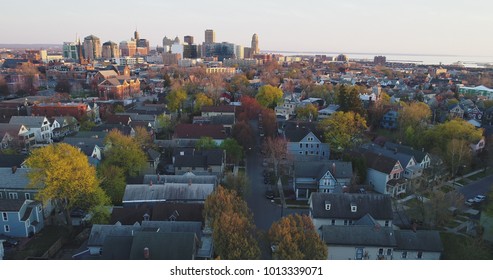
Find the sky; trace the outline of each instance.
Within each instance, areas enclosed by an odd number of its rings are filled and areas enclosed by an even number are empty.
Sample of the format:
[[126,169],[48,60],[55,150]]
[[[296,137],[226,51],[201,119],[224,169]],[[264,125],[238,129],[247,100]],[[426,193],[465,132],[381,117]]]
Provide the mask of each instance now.
[[75,41],[76,35],[82,38],[91,34],[100,38],[102,43],[110,40],[116,42],[130,39],[137,28],[141,38],[149,39],[151,47],[162,44],[162,37],[173,38],[177,36],[183,41],[183,35],[193,35],[196,43],[203,42],[205,29],[214,29],[217,41],[225,41],[249,47],[253,33],[258,33],[260,50],[343,53],[412,54],[493,56],[493,37],[491,33],[493,26],[493,1],[489,0],[337,0],[244,0],[240,1],[230,0],[117,0],[20,0],[4,0],[1,5],[0,28],[0,44],[61,44],[66,41]]

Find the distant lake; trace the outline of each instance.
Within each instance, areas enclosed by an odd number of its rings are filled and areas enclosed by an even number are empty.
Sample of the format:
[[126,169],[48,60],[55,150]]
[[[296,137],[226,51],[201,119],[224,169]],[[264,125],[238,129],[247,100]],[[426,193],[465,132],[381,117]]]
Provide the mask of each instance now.
[[[466,66],[477,67],[485,64],[489,64],[493,65],[493,56],[475,56],[453,55],[438,55],[416,54],[391,54],[359,53],[343,53],[351,60],[362,60],[373,61],[375,56],[385,56],[388,63],[389,62],[394,62],[411,63],[431,65],[437,65],[441,64],[448,65],[456,63],[460,61]],[[307,52],[272,51],[262,51],[266,53],[274,53],[281,54],[285,56],[305,55],[309,56],[320,55],[325,55],[335,57],[341,53]]]

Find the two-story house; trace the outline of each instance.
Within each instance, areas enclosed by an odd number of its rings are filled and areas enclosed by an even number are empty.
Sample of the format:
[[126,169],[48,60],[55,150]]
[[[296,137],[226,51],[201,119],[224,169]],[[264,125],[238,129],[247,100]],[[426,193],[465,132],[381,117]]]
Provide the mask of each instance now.
[[35,136],[33,132],[30,132],[28,128],[21,124],[10,124],[0,123],[0,149],[5,149],[9,148],[16,149],[29,149],[29,147],[36,144]]
[[408,181],[402,177],[404,169],[398,160],[376,153],[370,151],[366,151],[361,154],[365,158],[367,165],[367,184],[375,191],[382,194],[389,194],[393,197],[406,192]]
[[29,130],[29,133],[34,133],[36,144],[47,144],[52,143],[52,138],[53,136],[50,122],[46,117],[40,116],[12,116],[8,124],[23,125]]
[[391,227],[382,227],[377,224],[366,223],[361,225],[355,225],[350,227],[344,226],[333,226],[331,225],[322,227],[322,239],[327,246],[328,254],[328,259],[333,260],[435,260],[439,260],[443,251],[443,246],[438,231],[426,230],[421,231],[403,230],[396,230]]
[[69,116],[65,116],[67,117],[55,117],[50,120],[50,121],[52,128],[53,138],[54,140],[58,140],[64,137],[75,133],[78,132],[79,128],[79,124],[76,118]]
[[296,161],[294,164],[294,171],[293,188],[297,199],[309,199],[311,192],[342,192],[343,187],[351,185],[352,174],[352,166],[351,162],[333,161]]
[[322,142],[322,134],[316,130],[316,125],[312,122],[301,123],[297,122],[286,122],[283,130],[283,134],[287,141],[287,152],[296,159],[306,158],[307,159],[311,158],[314,159],[329,159],[330,153],[330,148],[328,144]]
[[383,128],[392,130],[393,129],[397,129],[398,125],[398,111],[392,109],[387,112],[384,115],[380,123]]
[[227,137],[226,131],[222,125],[208,124],[178,124],[175,129],[172,139],[178,144],[182,142],[196,141],[203,137],[211,137],[217,145],[220,145]]
[[375,144],[371,144],[364,147],[371,152],[377,153],[385,156],[399,161],[402,166],[404,170],[402,177],[411,180],[419,177],[422,175],[423,169],[417,162],[411,154],[405,153],[400,153],[396,147],[393,151]]
[[309,201],[310,209],[310,216],[317,231],[324,225],[337,225],[350,226],[361,220],[369,219],[373,221],[381,227],[392,227],[392,223],[393,215],[390,195],[373,194],[329,193],[312,193]]
[[0,211],[1,215],[0,222],[0,234],[13,237],[29,237],[38,232],[43,228],[44,224],[43,212],[41,203],[32,200],[16,199],[5,199],[0,201]]
[[226,154],[224,150],[220,149],[202,150],[198,150],[194,148],[174,148],[173,153],[172,161],[174,168],[175,174],[180,175],[191,172],[197,175],[215,175],[221,177],[224,171]]

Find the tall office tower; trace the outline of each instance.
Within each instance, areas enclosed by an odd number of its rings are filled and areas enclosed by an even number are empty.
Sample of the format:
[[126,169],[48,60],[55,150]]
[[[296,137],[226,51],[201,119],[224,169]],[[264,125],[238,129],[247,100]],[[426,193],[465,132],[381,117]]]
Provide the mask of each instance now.
[[235,55],[236,59],[243,59],[244,57],[244,50],[243,46],[239,45],[235,45]]
[[135,30],[134,35],[134,40],[138,42],[140,38],[139,34],[137,30]]
[[190,45],[193,45],[194,41],[194,37],[189,35],[185,36],[184,37],[184,43],[186,43]]
[[163,44],[164,52],[166,53],[170,51],[171,49],[171,45],[175,42],[171,39],[169,39],[166,35],[163,39]]
[[78,54],[77,43],[75,42],[64,42],[63,45],[63,57],[65,58],[72,59],[77,61],[79,59]]
[[126,56],[130,56],[130,57],[135,55],[137,47],[136,42],[133,40],[129,40],[131,41],[124,41],[120,42],[119,47],[120,47],[121,55],[122,57]]
[[252,56],[256,54],[259,54],[259,49],[258,36],[257,34],[253,34],[251,44],[251,48]]
[[205,30],[205,44],[211,44],[215,43],[215,32],[213,30],[209,29]]
[[114,42],[110,41],[103,43],[102,48],[102,57],[105,59],[119,58],[120,56],[120,54],[118,45]]
[[101,58],[101,46],[100,39],[94,35],[90,35],[86,37],[85,36],[83,45],[84,49],[84,57],[88,60],[93,60]]

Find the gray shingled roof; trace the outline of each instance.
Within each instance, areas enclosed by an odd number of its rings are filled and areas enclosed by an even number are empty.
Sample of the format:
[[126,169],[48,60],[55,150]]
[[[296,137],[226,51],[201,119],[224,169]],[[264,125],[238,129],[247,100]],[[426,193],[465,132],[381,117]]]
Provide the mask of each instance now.
[[29,128],[34,127],[41,127],[45,118],[44,116],[12,116],[9,122],[9,124],[20,124],[24,125]]
[[322,141],[322,135],[316,130],[316,126],[314,122],[286,122],[285,125],[284,130],[284,134],[288,142],[298,142],[300,141],[311,132],[321,141]]
[[[334,161],[294,161],[294,167],[295,177],[300,178],[315,178],[318,180],[329,170],[336,179],[341,178],[351,178],[353,173],[352,172],[352,162]],[[335,175],[334,172],[334,167],[335,169]]]
[[[182,157],[179,153],[179,149],[174,149],[174,155],[175,160],[174,165],[176,167],[202,167],[206,168],[212,165],[216,166],[221,165],[223,161],[224,151],[220,149],[215,149],[209,150],[199,151],[195,149],[182,149],[186,152]],[[191,155],[190,151],[193,151]]]
[[96,138],[79,138],[67,137],[65,138],[64,138],[63,142],[78,148],[86,155],[88,156],[92,156],[93,151],[96,145],[101,149],[105,148],[104,147],[104,139]]
[[107,136],[108,132],[102,131],[80,131],[75,135],[71,136],[71,138],[94,138],[103,139]]
[[0,189],[25,189],[29,183],[28,172],[32,169],[26,168],[17,168],[15,172],[16,173],[12,173],[12,167],[6,168],[0,168]]
[[154,260],[191,260],[195,254],[197,249],[197,239],[194,233],[174,233],[166,232],[168,233],[154,232],[139,232],[134,236],[131,249],[130,256],[131,260],[144,260],[144,248],[149,248],[149,259]]
[[404,168],[413,158],[413,156],[409,154],[403,153],[394,150],[390,150],[373,144],[367,147],[367,149],[375,153],[380,154],[399,161],[403,166]]
[[411,230],[395,230],[395,237],[397,241],[397,249],[400,250],[426,251],[437,252],[443,252],[443,247],[440,236],[438,231],[426,230],[421,230],[415,232]]
[[[362,218],[364,215],[369,214],[374,218],[378,220],[392,220],[392,212],[391,199],[389,195],[375,194],[355,194],[345,193],[341,194],[329,193],[312,193],[311,200],[313,209],[311,209],[313,218],[330,219],[347,219],[356,220]],[[357,207],[357,212],[351,212],[351,204],[354,203]],[[331,205],[330,210],[325,210],[325,203],[327,200]]]
[[2,199],[4,200],[0,200],[0,211],[7,212],[16,212],[20,210],[23,205],[25,200],[21,199]]
[[366,160],[368,168],[370,168],[386,174],[390,174],[392,171],[397,162],[397,160],[392,158],[387,157],[387,156],[369,151],[367,151],[363,153],[363,155]]
[[103,245],[104,250],[103,251],[101,259],[106,260],[128,260],[130,255],[131,247],[133,240],[134,236],[110,236],[110,238],[106,238]]
[[175,183],[187,183],[191,182],[193,184],[212,184],[217,185],[217,176],[209,175],[194,175],[191,171],[182,175],[154,175],[148,174],[144,175],[143,184],[148,184],[152,181],[154,184]]
[[393,229],[389,227],[369,226],[363,225],[354,225],[350,226],[322,226],[322,238],[325,243],[331,245],[340,245],[361,246],[396,247],[397,245],[395,235]]
[[154,184],[151,186],[147,184],[135,185],[128,185],[126,186],[123,198],[123,202],[131,203],[169,201],[203,201],[214,191],[214,184],[190,184],[192,185],[181,183],[167,183],[165,184]]
[[142,227],[148,229],[159,229],[159,232],[193,232],[196,236],[200,238],[202,234],[202,222],[178,221],[142,221]]
[[397,149],[397,151],[403,153],[411,155],[415,158],[417,162],[422,162],[425,157],[427,153],[423,151],[413,149],[412,147],[405,146],[390,142],[385,142],[384,147],[390,150],[394,150]]
[[24,163],[27,158],[27,155],[22,154],[14,155],[5,155],[5,154],[0,156],[0,167],[7,167],[12,168],[10,167],[15,166],[19,167]]
[[114,225],[106,225],[96,224],[92,226],[90,235],[88,241],[88,246],[102,246],[107,236],[132,236],[137,231],[143,230],[139,224],[131,225],[122,225],[118,223]]

